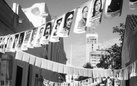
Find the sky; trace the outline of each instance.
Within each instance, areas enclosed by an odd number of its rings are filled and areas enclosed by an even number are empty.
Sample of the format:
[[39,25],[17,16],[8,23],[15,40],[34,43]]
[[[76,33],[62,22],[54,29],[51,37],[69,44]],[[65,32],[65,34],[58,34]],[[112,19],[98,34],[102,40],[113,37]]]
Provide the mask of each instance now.
[[[98,40],[99,43],[102,43],[107,46],[108,45],[110,45],[117,41],[118,41],[118,39],[119,35],[112,32],[113,30],[112,28],[119,25],[119,23],[125,23],[126,16],[129,14],[137,14],[137,11],[135,10],[131,10],[129,9],[129,5],[128,0],[123,0],[122,14],[119,18],[118,16],[110,19],[106,19],[103,17],[102,16],[102,21],[100,25],[97,26],[95,30],[98,34],[99,39]],[[16,2],[16,3],[20,4],[22,8],[26,8],[30,7],[34,4],[36,3],[45,2],[51,15],[53,16],[57,16],[58,17],[67,12],[73,9],[77,8],[81,5],[88,1],[89,0],[4,0],[10,5],[8,6],[12,7],[12,3]],[[66,38],[64,38],[64,42],[65,50],[68,60],[72,55],[72,65],[75,66],[83,66],[86,61],[86,33],[82,34],[75,34],[73,33],[73,29],[72,27],[70,34],[70,36]],[[71,47],[72,45],[72,49]]]

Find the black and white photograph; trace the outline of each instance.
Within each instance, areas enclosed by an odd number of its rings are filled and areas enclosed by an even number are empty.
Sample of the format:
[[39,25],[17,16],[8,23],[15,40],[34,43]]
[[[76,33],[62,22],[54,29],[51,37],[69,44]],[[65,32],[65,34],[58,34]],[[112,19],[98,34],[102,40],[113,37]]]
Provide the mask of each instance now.
[[0,86],[137,86],[137,33],[137,13],[136,9],[137,4],[137,0],[0,0]]
[[24,40],[24,36],[25,32],[21,32],[19,37],[18,42],[16,47],[16,51],[17,49],[18,51],[22,49],[22,44]]
[[44,28],[45,28],[43,34],[42,39],[41,37],[40,44],[41,44],[45,45],[49,43],[49,41],[52,29],[53,25],[53,21],[48,21],[50,22],[47,22]]
[[76,16],[74,28],[74,33],[85,33],[86,31],[86,29],[87,17],[89,10],[90,1],[87,2],[78,8],[78,10]]
[[96,28],[94,27],[101,23],[102,16],[104,8],[105,2],[105,0],[92,0],[90,3],[90,5],[89,10],[90,8],[88,15],[87,22],[86,26],[89,27],[93,27],[94,30]]
[[34,30],[28,30],[25,32],[24,39],[22,45],[21,51],[22,50],[28,50],[28,47],[31,39],[32,31]]
[[68,37],[69,36],[72,25],[75,11],[75,9],[71,11],[66,13],[64,17],[64,20],[63,27],[59,29],[58,34],[59,37]]
[[63,25],[63,23],[62,23],[64,18],[63,15],[62,16],[57,18],[54,23],[53,27],[49,41],[52,42],[58,42],[59,40],[58,32],[59,30]]
[[30,48],[34,48],[35,43],[36,43],[37,34],[38,28],[33,28],[33,31],[31,37],[30,42],[28,47]]
[[19,39],[20,33],[16,33],[18,34],[15,34],[14,42],[12,47],[12,51],[15,52],[16,50]]
[[121,16],[122,12],[123,0],[109,0],[111,1],[107,0],[105,4],[105,9],[104,7],[105,12],[104,10],[104,16],[105,18],[109,18],[117,16]]

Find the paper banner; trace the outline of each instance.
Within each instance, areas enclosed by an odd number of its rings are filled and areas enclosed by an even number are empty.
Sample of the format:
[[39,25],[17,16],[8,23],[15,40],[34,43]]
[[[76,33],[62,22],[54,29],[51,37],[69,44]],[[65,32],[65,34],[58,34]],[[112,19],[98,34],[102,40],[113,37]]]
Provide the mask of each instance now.
[[31,39],[31,37],[33,30],[27,30],[25,33],[24,39],[22,44],[22,48],[20,49],[24,50],[27,50]]
[[45,45],[49,43],[49,41],[52,30],[54,24],[54,20],[50,20],[52,21],[47,22],[45,27],[44,32],[40,41],[40,45],[41,44]]
[[59,63],[53,62],[53,70],[51,70],[57,72],[59,67]]
[[52,42],[59,42],[59,36],[57,35],[58,31],[62,26],[63,28],[63,21],[64,23],[63,19],[64,21],[64,15],[61,16],[57,19],[55,21],[51,34],[51,36],[49,41]]
[[25,32],[22,32],[18,35],[20,35],[15,49],[17,51],[21,50],[23,41],[24,39]]
[[79,68],[75,67],[74,70],[74,75],[79,75]]
[[11,51],[15,52],[16,50],[17,44],[19,39],[19,35],[21,34],[18,33],[16,34],[15,35],[14,41]]
[[53,70],[53,62],[49,60],[48,61],[48,65],[47,69],[51,71]]
[[93,77],[95,78],[100,77],[100,72],[98,71],[101,71],[97,69],[93,69]]
[[30,60],[29,55],[30,54],[25,53],[24,52],[22,61],[24,61],[28,63],[29,63],[29,58]]
[[3,36],[0,36],[0,52],[2,52],[2,46],[3,48],[2,43]]
[[44,59],[42,59],[42,63],[41,68],[46,69],[48,68],[48,60]]
[[88,75],[86,76],[93,77],[93,70],[91,69],[87,69]]
[[42,39],[42,35],[43,35],[45,29],[45,25],[41,25],[43,26],[38,27],[38,29],[36,41],[34,45],[34,47],[41,47],[40,39],[41,40]]
[[121,16],[122,9],[123,1],[124,0],[106,0],[105,6],[104,13],[105,18],[109,18],[117,16]]
[[30,54],[29,59],[30,57],[29,64],[34,65],[36,60],[36,57],[32,55],[31,56]]
[[28,46],[30,48],[34,48],[34,46],[36,42],[37,36],[38,28],[33,28],[33,31],[31,37],[30,42]]
[[73,74],[74,72],[74,67],[70,66],[68,66],[69,71],[68,69],[69,73],[67,74]]
[[101,23],[101,20],[104,7],[105,1],[106,0],[92,0],[90,1],[90,5],[89,9],[90,9],[88,13],[86,26],[94,29],[93,27],[94,27]]
[[86,69],[84,69],[84,76],[88,76],[88,70]]
[[22,60],[24,53],[20,52],[16,52],[16,54],[15,59],[20,60]]
[[69,67],[65,65],[64,66],[64,74],[69,74]]
[[89,6],[90,2],[89,4],[90,1],[89,1],[85,3],[77,9],[77,12],[74,26],[74,33],[85,33],[86,29],[87,15],[89,10]]
[[36,57],[35,66],[40,67],[41,67],[42,62],[42,58],[38,57]]
[[80,76],[84,76],[84,69],[82,68],[79,69],[79,74]]
[[64,65],[62,64],[58,64],[58,71],[56,72],[63,73],[64,73]]
[[5,53],[7,46],[7,45],[10,35],[5,35],[7,36],[3,36],[1,40],[1,52],[4,53]]
[[60,37],[68,37],[70,32],[70,30],[72,26],[72,24],[74,20],[73,21],[74,17],[74,14],[76,9],[75,9],[71,11],[66,13],[64,17],[64,21],[63,19],[64,22],[62,24],[64,25],[58,30],[57,35]]

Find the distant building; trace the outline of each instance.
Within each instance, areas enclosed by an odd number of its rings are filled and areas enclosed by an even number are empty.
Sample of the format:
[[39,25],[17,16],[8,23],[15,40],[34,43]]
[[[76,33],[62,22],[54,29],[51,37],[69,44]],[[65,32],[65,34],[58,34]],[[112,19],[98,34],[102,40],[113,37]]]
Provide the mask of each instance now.
[[87,31],[89,32],[86,34],[86,56],[87,62],[90,62],[93,67],[96,67],[96,64],[100,62],[100,57],[101,59],[102,55],[105,55],[105,53],[103,49],[102,50],[102,46],[98,43],[98,33],[96,32]]
[[91,51],[90,54],[89,61],[93,67],[96,67],[96,64],[100,63],[100,58],[103,56],[107,55],[104,50],[98,50],[94,51]]

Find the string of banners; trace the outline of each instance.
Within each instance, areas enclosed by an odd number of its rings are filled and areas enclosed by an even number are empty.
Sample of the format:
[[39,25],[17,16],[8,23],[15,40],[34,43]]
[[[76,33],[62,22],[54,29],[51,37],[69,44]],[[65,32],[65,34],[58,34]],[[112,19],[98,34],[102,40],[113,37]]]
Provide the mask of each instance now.
[[[73,82],[65,82],[59,83],[61,82],[55,82],[44,79],[43,80],[43,84],[46,86],[84,86],[82,85],[87,86],[87,85],[94,86],[100,84],[107,84],[111,82],[109,81],[113,82],[111,78],[100,78],[92,79],[94,78],[89,78],[81,81]],[[108,86],[109,86],[109,85],[108,84]]]
[[[11,34],[4,36],[0,36],[0,52],[4,53],[7,52],[14,52],[20,50],[27,50],[28,48],[41,47],[41,45],[45,45],[49,43],[50,42],[59,42],[60,37],[68,37],[70,33],[70,29],[73,28],[73,32],[78,34],[80,33],[84,33],[86,32],[86,28],[93,28],[97,25],[101,23],[102,13],[103,15],[103,10],[106,10],[111,7],[111,8],[115,8],[117,5],[113,5],[116,3],[120,3],[118,5],[122,5],[122,0],[116,0],[116,1],[114,4],[113,0],[111,2],[107,2],[110,0],[89,0],[89,1],[83,4],[77,8],[65,13],[57,18],[55,19],[53,19],[45,24],[42,24],[41,26],[33,28],[33,29],[25,31],[19,32],[20,33]],[[111,16],[109,12],[108,14],[108,11],[104,11],[104,15],[105,14],[107,18]],[[118,15],[122,14],[120,13],[121,8],[118,8],[114,10],[117,11],[117,15]],[[97,3],[101,3],[100,4],[98,8],[98,9],[95,7]],[[34,5],[34,7],[37,6],[39,5]],[[115,15],[116,17],[116,12]],[[111,5],[112,3],[112,7]]]
[[17,53],[16,51],[16,55],[15,59],[27,62],[28,63],[36,66],[40,68],[49,70],[55,72],[71,75],[75,75],[82,76],[91,77],[95,79],[95,78],[104,77],[116,78],[120,80],[128,80],[129,78],[137,76],[137,61],[134,62],[128,66],[124,68],[118,70],[106,69],[98,68],[90,69],[78,67],[70,66],[63,64],[48,60],[47,60],[43,58],[37,57],[35,56],[24,52],[18,51]]

